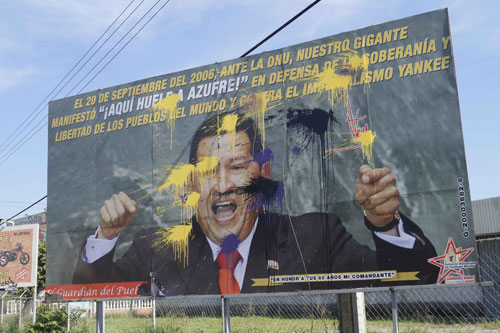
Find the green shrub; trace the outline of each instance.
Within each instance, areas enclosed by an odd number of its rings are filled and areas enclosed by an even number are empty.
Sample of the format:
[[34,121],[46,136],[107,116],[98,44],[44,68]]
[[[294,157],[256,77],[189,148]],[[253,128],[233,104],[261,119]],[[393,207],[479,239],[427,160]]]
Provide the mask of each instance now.
[[[68,320],[68,315],[65,307],[61,307],[49,304],[43,304],[37,311],[36,322],[31,324],[28,329],[28,332],[32,333],[39,332],[49,333],[58,332],[66,332],[67,328]],[[70,324],[72,327],[77,325],[77,324],[80,319],[81,312],[77,310],[72,310],[70,316]]]

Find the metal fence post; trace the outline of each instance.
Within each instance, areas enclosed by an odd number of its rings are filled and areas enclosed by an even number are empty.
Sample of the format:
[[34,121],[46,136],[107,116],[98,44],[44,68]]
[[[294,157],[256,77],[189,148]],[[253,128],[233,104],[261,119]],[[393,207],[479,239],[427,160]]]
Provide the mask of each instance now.
[[22,297],[19,297],[19,301],[18,318],[18,324],[19,332],[21,332],[22,324],[22,306],[21,301],[22,303]]
[[156,300],[154,296],[153,295],[152,304],[152,312],[153,324],[153,328],[156,329]]
[[223,332],[225,333],[229,333],[231,332],[230,319],[230,308],[229,299],[221,295],[222,311],[222,320]]
[[37,298],[37,286],[35,283],[33,294],[33,298],[32,321],[34,324],[36,321],[36,314],[37,306],[36,302]]
[[102,301],[96,301],[96,333],[105,333],[105,321],[104,302]]
[[19,300],[19,304],[18,319],[19,331],[21,331],[22,325],[22,298],[26,292],[27,290],[27,289],[20,295]]
[[6,290],[2,296],[1,298],[0,313],[0,324],[4,325],[3,324],[3,320],[5,308],[4,310],[4,298],[7,294],[9,292]]
[[390,288],[391,296],[392,311],[393,331],[395,333],[399,333],[398,318],[397,296],[397,291],[392,288]]
[[70,332],[71,324],[71,317],[70,304],[72,303],[68,302],[67,305],[67,332]]

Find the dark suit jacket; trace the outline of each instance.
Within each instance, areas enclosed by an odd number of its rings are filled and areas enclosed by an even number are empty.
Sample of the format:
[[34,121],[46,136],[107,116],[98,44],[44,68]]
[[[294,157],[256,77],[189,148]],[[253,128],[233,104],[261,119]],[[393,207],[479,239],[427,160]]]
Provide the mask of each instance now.
[[[252,240],[243,286],[242,293],[347,288],[388,285],[377,280],[357,281],[300,283],[290,283],[277,286],[268,286],[252,287],[254,278],[267,278],[274,275],[372,271],[376,270],[419,271],[417,283],[436,283],[438,272],[434,266],[427,263],[427,258],[437,256],[431,243],[414,223],[403,216],[405,231],[416,238],[414,249],[404,249],[386,242],[375,236],[376,252],[358,243],[345,229],[340,220],[335,214],[311,213],[296,217],[276,214],[261,214],[255,234]],[[189,241],[187,262],[174,258],[173,248],[160,239],[165,229],[157,228],[143,230],[137,234],[129,250],[117,261],[113,262],[114,250],[92,264],[86,264],[79,257],[73,283],[121,282],[130,281],[150,281],[150,271],[154,274],[156,283],[164,295],[189,295],[218,294],[218,266],[214,263],[212,252],[204,234],[194,217],[193,226]],[[279,264],[279,269],[268,268],[268,260],[273,260]]]

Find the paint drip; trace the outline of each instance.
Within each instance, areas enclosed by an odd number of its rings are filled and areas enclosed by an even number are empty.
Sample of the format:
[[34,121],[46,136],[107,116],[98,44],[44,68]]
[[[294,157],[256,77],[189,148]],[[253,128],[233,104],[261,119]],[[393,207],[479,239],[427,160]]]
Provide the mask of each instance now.
[[188,264],[188,248],[189,236],[192,230],[192,223],[191,223],[178,225],[168,229],[162,229],[158,230],[155,234],[156,237],[153,241],[152,246],[158,250],[162,250],[171,244],[174,254],[174,259],[183,262],[185,268]]
[[167,120],[167,128],[170,128],[171,133],[170,144],[170,149],[174,148],[173,147],[173,134],[175,129],[175,125],[176,113],[179,102],[181,99],[180,95],[175,93],[168,96],[157,103],[153,106],[153,110],[165,111],[168,115]]

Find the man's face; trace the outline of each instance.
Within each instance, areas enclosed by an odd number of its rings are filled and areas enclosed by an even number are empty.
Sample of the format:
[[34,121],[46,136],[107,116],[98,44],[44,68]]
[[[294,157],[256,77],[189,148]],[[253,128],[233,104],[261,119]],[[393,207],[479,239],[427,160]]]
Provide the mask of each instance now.
[[198,145],[197,156],[198,161],[205,157],[217,157],[218,164],[213,175],[208,176],[194,175],[194,190],[200,194],[197,219],[206,236],[216,243],[221,244],[224,238],[231,234],[236,235],[241,242],[249,235],[257,218],[258,210],[252,206],[252,201],[249,195],[242,192],[243,187],[249,184],[251,180],[263,175],[264,172],[251,154],[251,145],[248,135],[244,132],[238,132],[234,134],[227,134],[203,138]]

